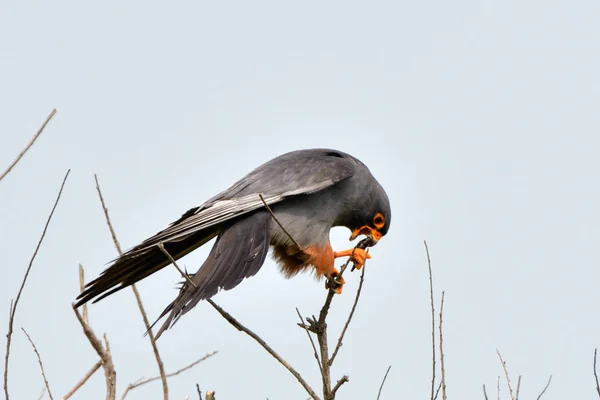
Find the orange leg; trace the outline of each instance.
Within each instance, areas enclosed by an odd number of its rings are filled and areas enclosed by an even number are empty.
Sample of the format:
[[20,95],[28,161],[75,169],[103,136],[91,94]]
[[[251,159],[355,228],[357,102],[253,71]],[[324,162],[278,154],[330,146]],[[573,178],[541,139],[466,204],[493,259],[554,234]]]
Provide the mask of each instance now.
[[350,260],[354,262],[356,269],[360,270],[364,264],[366,260],[371,258],[371,255],[364,250],[359,248],[354,249],[350,249],[337,252],[333,252],[334,258],[345,257],[350,257]]

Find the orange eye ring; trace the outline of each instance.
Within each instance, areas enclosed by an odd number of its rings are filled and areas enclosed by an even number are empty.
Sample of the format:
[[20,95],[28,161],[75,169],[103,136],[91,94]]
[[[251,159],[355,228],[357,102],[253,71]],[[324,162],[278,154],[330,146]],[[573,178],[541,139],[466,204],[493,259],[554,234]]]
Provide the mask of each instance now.
[[385,220],[384,216],[380,213],[377,213],[374,218],[373,220],[373,224],[375,228],[379,229],[383,228],[385,224]]

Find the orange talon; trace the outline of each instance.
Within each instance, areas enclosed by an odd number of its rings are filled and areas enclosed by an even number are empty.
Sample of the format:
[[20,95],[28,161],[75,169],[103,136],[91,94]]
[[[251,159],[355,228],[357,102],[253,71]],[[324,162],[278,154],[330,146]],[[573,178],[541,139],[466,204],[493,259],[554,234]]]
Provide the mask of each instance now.
[[350,249],[338,252],[334,252],[334,258],[344,257],[348,256],[354,263],[357,270],[360,270],[364,264],[366,259],[370,259],[371,255],[366,252],[367,251],[359,248],[354,249]]

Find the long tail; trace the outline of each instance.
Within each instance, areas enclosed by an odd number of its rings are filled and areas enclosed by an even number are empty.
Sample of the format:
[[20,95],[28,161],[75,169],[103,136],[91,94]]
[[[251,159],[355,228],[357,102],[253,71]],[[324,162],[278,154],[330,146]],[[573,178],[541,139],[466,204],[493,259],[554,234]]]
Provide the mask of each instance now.
[[[78,301],[74,304],[76,308],[93,299],[94,303],[139,281],[167,266],[170,262],[165,254],[156,246],[148,247],[148,242],[142,244],[125,253],[120,257],[96,279],[86,284],[86,289],[77,297]],[[164,242],[165,249],[177,260],[214,238],[219,232],[219,226],[214,226],[197,232],[176,241]],[[146,247],[143,251],[138,251],[142,245]]]
[[176,299],[166,307],[153,325],[168,314],[167,318],[156,334],[156,339],[167,329],[174,325],[179,318],[190,310],[200,301],[214,296],[220,289],[229,290],[238,285],[243,279],[255,275],[264,263],[270,245],[270,227],[271,215],[265,210],[260,210],[232,221],[221,227],[219,236],[207,258],[197,273],[190,276],[194,286],[185,280]]

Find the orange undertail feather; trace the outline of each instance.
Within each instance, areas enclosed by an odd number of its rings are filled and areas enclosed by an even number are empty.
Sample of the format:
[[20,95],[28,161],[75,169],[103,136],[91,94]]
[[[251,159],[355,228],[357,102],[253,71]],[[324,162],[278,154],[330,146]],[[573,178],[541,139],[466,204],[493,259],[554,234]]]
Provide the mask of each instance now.
[[315,276],[318,280],[324,275],[328,277],[333,273],[338,271],[334,267],[334,253],[329,241],[326,246],[322,247],[313,245],[306,248],[302,251],[294,245],[284,246],[275,246],[273,253],[273,257],[277,263],[282,273],[286,278],[290,278],[306,270],[312,265],[314,268]]

